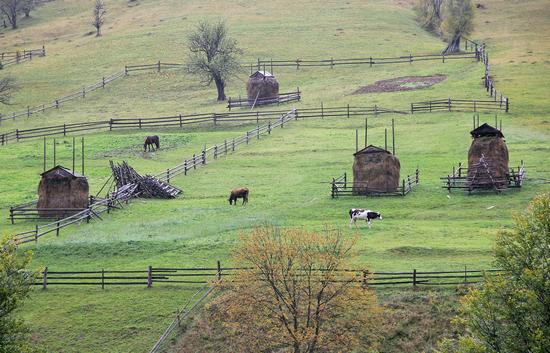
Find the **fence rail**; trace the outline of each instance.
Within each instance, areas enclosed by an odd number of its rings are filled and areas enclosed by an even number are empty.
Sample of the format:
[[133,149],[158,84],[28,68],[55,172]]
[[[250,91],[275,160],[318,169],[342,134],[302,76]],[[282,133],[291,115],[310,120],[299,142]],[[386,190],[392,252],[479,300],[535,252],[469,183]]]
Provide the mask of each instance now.
[[[210,113],[198,114],[180,114],[171,116],[150,118],[122,118],[97,121],[54,125],[39,128],[25,129],[20,129],[0,134],[0,145],[6,145],[10,142],[18,142],[22,140],[52,136],[68,136],[69,134],[88,131],[111,131],[117,129],[135,129],[152,128],[183,127],[190,124],[197,124],[210,122],[216,125],[223,122],[254,122],[259,125],[261,121],[271,120],[275,117],[288,112],[287,110],[266,110],[268,111]],[[387,113],[408,114],[407,112],[383,108],[378,106],[370,107],[356,107],[350,106],[326,108],[321,104],[321,108],[310,108],[298,109],[301,118],[312,118],[349,117],[367,114],[380,114]]]
[[[243,267],[222,267],[218,260],[216,265],[211,267],[158,267],[149,266],[143,269],[129,270],[108,270],[104,269],[81,271],[76,270],[62,271],[53,271],[47,267],[38,273],[34,284],[45,289],[49,286],[95,286],[99,287],[125,285],[140,285],[150,288],[156,285],[200,285],[209,284],[213,279],[233,278],[237,272],[254,269]],[[503,273],[498,269],[475,270],[464,268],[465,269],[440,271],[422,271],[418,270],[393,272],[387,271],[370,271],[366,269],[340,269],[335,272],[345,275],[352,275],[356,278],[355,282],[366,286],[383,286],[406,285],[418,286],[467,284],[478,283],[484,274]],[[315,269],[315,276],[322,274],[326,269]]]
[[442,187],[447,189],[449,193],[454,189],[458,189],[467,190],[469,194],[475,191],[494,191],[494,185],[501,185],[502,189],[498,189],[498,192],[508,188],[520,188],[523,186],[523,182],[525,178],[525,165],[523,159],[516,168],[513,167],[509,169],[509,176],[498,179],[499,178],[493,178],[493,184],[489,185],[472,185],[468,176],[468,167],[463,166],[462,163],[458,163],[458,167],[453,166],[452,172],[445,177],[439,178],[442,182]]
[[509,99],[501,95],[500,100],[472,100],[450,99],[452,98],[434,100],[422,102],[413,102],[410,106],[410,114],[442,111],[453,112],[467,112],[498,111],[502,111],[509,112]]
[[43,45],[41,49],[34,49],[19,51],[8,52],[4,52],[0,53],[0,70],[10,65],[22,63],[26,61],[31,61],[35,57],[42,57],[46,56],[46,51]]
[[300,101],[301,97],[301,93],[298,88],[297,91],[293,92],[283,93],[279,94],[275,97],[256,99],[243,99],[239,98],[235,100],[230,97],[228,100],[227,108],[230,110],[237,107],[253,107],[274,104],[278,105],[282,103],[286,103],[296,101]]
[[347,173],[345,173],[339,177],[333,179],[331,183],[331,198],[337,198],[341,196],[404,196],[411,192],[414,187],[418,185],[420,181],[419,176],[419,169],[417,168],[413,176],[407,175],[407,177],[403,179],[401,184],[393,191],[370,189],[367,183],[360,183],[348,182]]

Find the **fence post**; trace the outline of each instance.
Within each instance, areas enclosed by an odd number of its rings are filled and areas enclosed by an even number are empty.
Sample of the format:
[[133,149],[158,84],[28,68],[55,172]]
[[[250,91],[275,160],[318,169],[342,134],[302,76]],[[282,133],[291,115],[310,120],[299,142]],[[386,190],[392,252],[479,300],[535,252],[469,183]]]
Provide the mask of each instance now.
[[214,147],[214,159],[217,159],[217,155],[218,147],[216,144]]
[[350,106],[351,105],[347,104],[347,117],[349,120],[350,116]]
[[331,194],[331,198],[335,198],[336,191],[335,178],[333,178],[332,181]]
[[109,121],[109,131],[112,131],[113,120],[112,117]]
[[206,164],[206,151],[205,148],[202,152],[202,164]]
[[367,287],[368,271],[369,270],[363,270],[363,286],[366,287]]
[[217,264],[217,279],[220,280],[222,275],[221,272],[222,271],[220,259],[219,261],[218,259]]
[[43,288],[44,290],[47,289],[47,283],[48,285],[47,278],[48,272],[48,268],[47,265],[44,269],[43,274]]
[[509,111],[509,98],[506,98],[506,105],[505,112],[508,113]]
[[246,134],[246,143],[248,146],[249,142],[249,131],[247,131]]
[[417,270],[415,269],[413,269],[413,287],[416,287],[417,283]]
[[161,63],[159,59],[157,66],[158,72],[162,71],[161,70]]
[[19,129],[16,129],[16,140],[19,141]]
[[30,106],[27,106],[27,117],[30,117]]
[[448,110],[450,113],[451,109],[451,100],[452,99],[448,98]]
[[414,112],[413,102],[412,104],[411,102],[411,114],[415,113]]
[[323,102],[321,102],[321,117],[323,120],[324,116],[324,111]]
[[227,154],[227,141],[225,138],[224,143],[224,154],[228,155]]
[[182,116],[183,115],[179,114],[179,123],[180,129],[182,126]]
[[169,185],[170,181],[170,170],[168,167],[166,172],[167,178],[167,182]]
[[82,92],[82,98],[85,98],[86,90],[85,92],[85,87],[83,87]]
[[188,169],[187,165],[188,163],[187,158],[184,162],[184,175],[187,175],[187,171]]
[[128,74],[128,68],[125,64],[124,72],[127,77]]
[[232,150],[234,153],[235,149],[235,138],[233,138],[232,141]]
[[197,155],[193,154],[193,167],[196,171],[196,156]]
[[402,182],[402,194],[404,197],[406,193],[405,192],[405,179],[403,179]]
[[467,282],[467,267],[465,264],[464,269],[464,284],[468,283]]
[[104,289],[105,282],[104,281],[104,269],[102,269],[101,276],[101,288]]
[[474,99],[473,104],[474,112],[476,112],[476,102]]
[[147,277],[147,288],[151,288],[152,286],[152,266],[148,266]]
[[38,238],[38,225],[35,225],[35,242],[37,242]]
[[56,236],[59,236],[60,225],[60,221],[59,218],[56,224]]
[[105,77],[102,77],[102,88],[105,88]]
[[13,207],[10,207],[10,218],[11,224],[14,224],[14,212]]
[[272,122],[268,121],[268,134],[272,133],[271,132],[271,123]]
[[55,101],[55,105],[57,106],[55,106],[57,110],[59,107],[59,100],[56,99]]
[[138,120],[138,126],[140,130],[142,127],[142,120],[140,117]]
[[344,188],[347,188],[347,172],[345,172],[344,175]]

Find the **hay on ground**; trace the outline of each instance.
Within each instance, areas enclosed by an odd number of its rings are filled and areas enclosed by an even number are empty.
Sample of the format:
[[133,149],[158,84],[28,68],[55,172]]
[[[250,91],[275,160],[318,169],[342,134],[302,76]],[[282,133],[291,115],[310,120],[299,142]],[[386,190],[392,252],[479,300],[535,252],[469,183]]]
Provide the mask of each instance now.
[[[492,187],[493,183],[492,178],[496,183],[498,188],[505,188],[507,184],[509,176],[509,156],[507,147],[505,141],[501,132],[487,124],[483,125],[472,131],[473,140],[468,153],[468,172],[469,186],[476,187]],[[483,155],[490,173],[485,172],[488,169],[479,165],[480,160]]]
[[252,75],[251,75],[247,83],[247,93],[249,101],[253,102],[257,99],[277,98],[279,94],[279,84],[274,76],[270,73],[266,71],[258,71]]
[[61,166],[57,166],[43,173],[38,189],[39,196],[37,205],[40,217],[56,217],[63,218],[76,213],[83,209],[87,208],[89,204],[89,186],[86,178],[75,173]]
[[377,193],[394,192],[398,189],[400,181],[400,164],[399,159],[386,150],[371,145],[354,154],[355,157],[353,167],[353,191],[354,195],[359,195],[367,193]]

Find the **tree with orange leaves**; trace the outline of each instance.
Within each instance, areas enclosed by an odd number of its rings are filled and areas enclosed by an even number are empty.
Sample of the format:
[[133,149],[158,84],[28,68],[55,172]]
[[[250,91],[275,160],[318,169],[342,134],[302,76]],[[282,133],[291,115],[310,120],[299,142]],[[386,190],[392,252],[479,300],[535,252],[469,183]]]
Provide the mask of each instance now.
[[249,236],[241,237],[241,243],[235,251],[235,260],[238,266],[247,268],[223,280],[220,284],[224,291],[207,308],[210,318],[224,326],[228,351],[251,352],[270,352],[275,351],[301,353],[351,351],[357,349],[362,351],[375,349],[377,340],[377,318],[380,310],[373,292],[362,285],[362,279],[359,274],[343,271],[351,254],[354,242],[346,240],[340,231],[309,232],[299,229],[283,229],[269,227],[254,229]]

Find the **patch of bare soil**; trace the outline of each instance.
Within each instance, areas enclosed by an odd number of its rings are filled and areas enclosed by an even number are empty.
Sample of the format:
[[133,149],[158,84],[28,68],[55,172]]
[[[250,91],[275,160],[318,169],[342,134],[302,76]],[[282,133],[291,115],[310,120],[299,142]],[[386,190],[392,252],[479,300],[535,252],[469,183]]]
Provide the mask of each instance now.
[[393,78],[391,79],[378,81],[373,84],[359,88],[352,94],[361,94],[370,93],[387,92],[406,91],[426,88],[436,84],[446,79],[446,75],[437,74],[439,75],[427,76],[409,76]]

